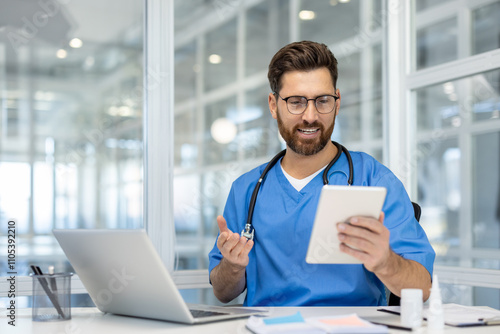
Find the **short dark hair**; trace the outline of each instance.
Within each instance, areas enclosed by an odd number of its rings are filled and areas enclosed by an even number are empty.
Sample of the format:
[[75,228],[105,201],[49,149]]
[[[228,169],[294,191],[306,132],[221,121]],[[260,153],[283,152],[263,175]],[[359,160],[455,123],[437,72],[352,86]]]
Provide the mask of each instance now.
[[333,54],[325,44],[309,41],[302,41],[288,44],[282,48],[275,54],[270,63],[268,69],[268,79],[273,93],[279,93],[281,86],[281,79],[284,73],[291,71],[309,71],[325,67],[330,71],[333,85],[335,89],[338,76],[337,61]]

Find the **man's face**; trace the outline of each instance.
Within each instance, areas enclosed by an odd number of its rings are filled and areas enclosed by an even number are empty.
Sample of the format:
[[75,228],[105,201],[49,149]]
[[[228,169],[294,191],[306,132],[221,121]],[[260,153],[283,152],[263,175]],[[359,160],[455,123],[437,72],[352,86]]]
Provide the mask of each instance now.
[[279,93],[281,97],[286,98],[290,96],[303,96],[309,99],[313,99],[319,96],[326,95],[335,95],[339,97],[332,112],[327,114],[319,114],[313,100],[308,101],[307,109],[300,115],[294,115],[288,112],[286,103],[279,96],[269,95],[269,104],[272,116],[277,120],[280,133],[290,149],[298,154],[309,156],[320,152],[327,144],[331,139],[336,117],[340,103],[340,96],[339,91],[334,88],[329,71],[325,68],[322,68],[306,72],[300,71],[287,72],[282,77],[282,87]]

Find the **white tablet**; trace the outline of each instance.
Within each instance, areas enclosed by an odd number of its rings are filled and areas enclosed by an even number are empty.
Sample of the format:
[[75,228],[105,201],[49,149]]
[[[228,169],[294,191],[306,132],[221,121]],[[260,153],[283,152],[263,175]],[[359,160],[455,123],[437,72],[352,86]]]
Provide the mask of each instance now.
[[317,264],[357,264],[362,263],[357,259],[339,250],[340,242],[338,239],[337,223],[346,221],[353,216],[362,216],[373,217],[378,219],[384,203],[386,194],[386,188],[380,187],[356,186],[341,186],[325,185],[322,189],[320,197],[307,253],[306,258],[306,263]]

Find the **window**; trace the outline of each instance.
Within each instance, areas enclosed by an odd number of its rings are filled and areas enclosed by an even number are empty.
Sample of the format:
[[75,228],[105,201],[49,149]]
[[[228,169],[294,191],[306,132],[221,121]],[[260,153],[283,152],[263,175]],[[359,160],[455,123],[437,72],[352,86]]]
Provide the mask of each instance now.
[[[70,267],[51,233],[53,228],[142,228],[143,210],[143,121],[143,24],[144,2],[139,0],[113,1],[104,2],[75,0],[61,4],[55,0],[52,8],[41,2],[12,2],[6,11],[13,14],[10,21],[0,23],[0,188],[0,235],[5,235],[8,220],[15,220],[17,232],[17,276],[29,274],[29,264],[35,263],[45,270],[51,264],[58,271],[69,271]],[[1,260],[0,277],[7,273],[6,262]],[[0,248],[6,249],[6,238],[1,237]]]
[[[414,1],[417,10],[412,15],[414,30],[410,32],[415,38],[415,53],[411,55],[415,70],[407,76],[411,84],[411,108],[414,112],[416,135],[413,154],[416,158],[415,170],[417,183],[416,194],[417,200],[422,207],[421,221],[437,253],[436,272],[446,278],[446,302],[455,302],[468,305],[488,305],[495,308],[500,308],[500,285],[485,284],[482,280],[487,272],[497,276],[500,265],[500,181],[498,172],[500,168],[499,152],[500,146],[500,62],[497,57],[487,62],[488,66],[482,67],[477,65],[486,63],[482,58],[488,59],[499,47],[498,21],[500,13],[500,1],[447,1],[424,9],[422,1]],[[471,282],[457,272],[468,273],[476,282]]]

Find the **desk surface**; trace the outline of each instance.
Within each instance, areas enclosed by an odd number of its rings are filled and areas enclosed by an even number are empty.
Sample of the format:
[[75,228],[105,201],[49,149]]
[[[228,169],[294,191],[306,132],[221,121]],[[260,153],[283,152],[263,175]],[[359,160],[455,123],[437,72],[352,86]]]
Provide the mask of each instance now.
[[[91,333],[120,334],[148,332],[161,333],[212,333],[217,334],[252,333],[245,328],[247,319],[234,320],[201,325],[185,325],[153,320],[142,319],[108,314],[104,314],[94,308],[72,308],[72,320],[57,322],[31,322],[31,309],[18,309],[16,316],[16,327],[7,324],[8,319],[4,315],[0,321],[0,333],[18,334],[73,333],[77,334],[84,333]],[[269,316],[281,316],[290,315],[300,311],[304,317],[313,316],[336,315],[355,313],[361,317],[368,318],[375,321],[375,317],[382,322],[388,321],[395,324],[399,324],[399,316],[377,311],[375,307],[305,307],[299,308],[289,307],[269,308]],[[460,328],[445,326],[444,331],[438,331],[437,333],[452,334],[459,333],[465,334],[470,333],[500,333],[500,326],[488,326]],[[428,331],[425,326],[411,333],[436,333]],[[394,329],[389,329],[389,333],[410,333],[406,331]]]

